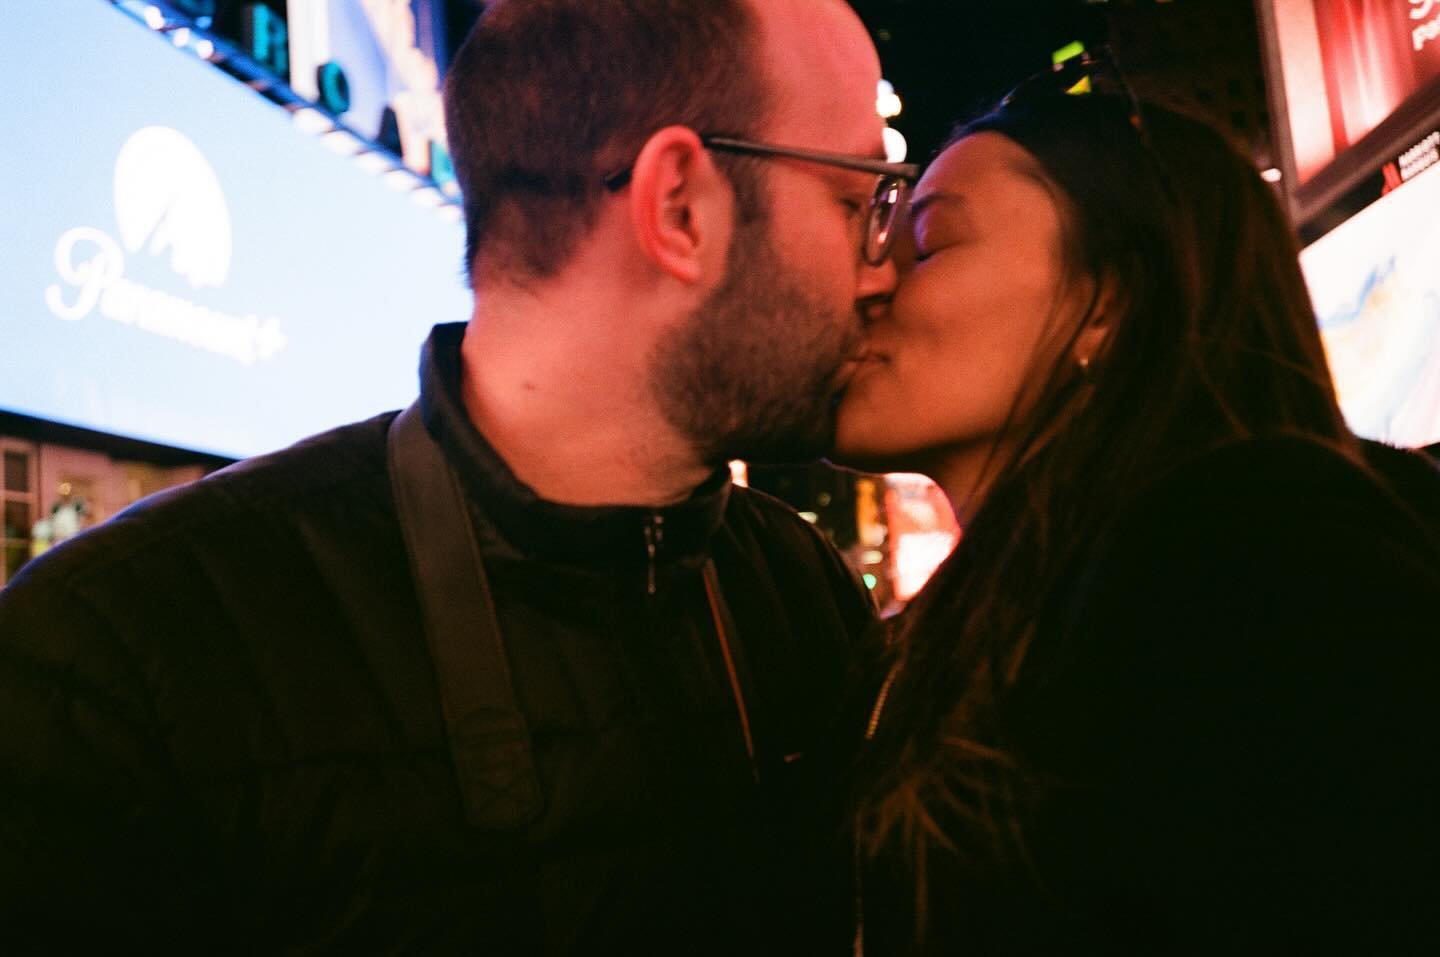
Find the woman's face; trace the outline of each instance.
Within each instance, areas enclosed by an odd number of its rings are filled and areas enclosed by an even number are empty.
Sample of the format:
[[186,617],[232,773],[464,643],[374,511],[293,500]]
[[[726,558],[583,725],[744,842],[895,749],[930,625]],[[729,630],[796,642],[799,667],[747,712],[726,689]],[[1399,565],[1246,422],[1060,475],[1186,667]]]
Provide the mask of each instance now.
[[1063,273],[1061,211],[1029,153],[998,133],[980,132],[951,145],[930,166],[914,191],[909,228],[898,237],[896,254],[901,276],[890,310],[875,313],[867,331],[869,353],[851,381],[839,413],[836,460],[872,470],[945,471],[954,459],[982,463],[994,445],[1018,396],[1024,391],[1018,415],[1034,397],[1029,380],[1048,371],[1054,358],[1044,347],[1055,337],[1046,333],[1057,313]]

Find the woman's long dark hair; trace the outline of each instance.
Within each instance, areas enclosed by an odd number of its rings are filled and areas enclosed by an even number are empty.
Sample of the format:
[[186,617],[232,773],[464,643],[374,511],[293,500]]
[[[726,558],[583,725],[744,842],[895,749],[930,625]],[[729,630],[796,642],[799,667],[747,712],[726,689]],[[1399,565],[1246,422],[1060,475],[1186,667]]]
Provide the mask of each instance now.
[[1029,789],[1022,756],[1008,753],[996,711],[1022,667],[1048,601],[1061,592],[1083,554],[1125,500],[1183,460],[1228,442],[1256,436],[1307,435],[1360,462],[1359,448],[1338,408],[1291,227],[1255,168],[1214,129],[1156,105],[1144,107],[1138,131],[1125,98],[1055,96],[999,109],[964,126],[954,139],[989,130],[1004,135],[1036,159],[1062,209],[1067,281],[1089,280],[1107,298],[1108,335],[1086,373],[1077,367],[1070,348],[1091,316],[1052,331],[1062,348],[1043,351],[1060,358],[1033,373],[1042,385],[1031,412],[1011,418],[1005,460],[995,462],[986,495],[956,550],[912,604],[896,649],[899,663],[864,763],[859,834],[865,851],[899,850],[917,879],[917,919],[924,921],[926,853],[937,845],[951,849],[962,867],[1010,869],[1026,860],[1018,813]]

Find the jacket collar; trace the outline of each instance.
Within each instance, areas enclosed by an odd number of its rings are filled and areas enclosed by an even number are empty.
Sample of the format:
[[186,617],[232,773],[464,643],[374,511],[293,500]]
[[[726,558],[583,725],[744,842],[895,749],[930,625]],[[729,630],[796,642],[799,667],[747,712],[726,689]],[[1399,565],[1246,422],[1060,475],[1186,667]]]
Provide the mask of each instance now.
[[574,562],[630,561],[647,558],[653,542],[656,562],[698,561],[707,554],[710,539],[721,523],[732,485],[727,469],[718,469],[683,503],[657,508],[638,506],[575,506],[546,501],[518,478],[471,422],[461,400],[461,343],[465,328],[464,322],[436,325],[423,348],[420,369],[422,415],[428,430],[437,439],[469,495],[506,543],[524,556]]

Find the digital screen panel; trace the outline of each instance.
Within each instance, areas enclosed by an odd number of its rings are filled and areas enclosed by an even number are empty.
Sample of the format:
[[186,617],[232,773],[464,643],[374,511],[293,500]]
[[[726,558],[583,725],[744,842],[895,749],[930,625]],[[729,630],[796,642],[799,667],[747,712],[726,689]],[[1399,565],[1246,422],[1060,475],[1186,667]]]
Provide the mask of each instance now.
[[422,172],[431,173],[430,143],[445,146],[443,106],[439,90],[443,26],[443,5],[436,2],[381,0],[289,0],[286,6],[288,21],[289,82],[293,90],[312,101],[321,99],[319,74],[326,63],[340,67],[345,75],[349,106],[341,118],[346,125],[370,139],[381,138],[386,110],[392,113],[407,165]]
[[1415,447],[1440,442],[1440,264],[1440,166],[1430,166],[1303,250],[1301,261],[1317,312],[1328,357],[1346,419],[1356,433],[1402,446]]
[[1295,171],[1300,186],[1309,182],[1341,155],[1397,111],[1408,100],[1440,78],[1440,0],[1266,0],[1278,56]]
[[0,289],[0,410],[232,458],[271,450],[314,432],[406,404],[416,395],[419,347],[432,323],[467,319],[471,304],[461,276],[462,229],[301,131],[285,112],[207,63],[182,51],[102,0],[49,0],[10,8],[0,44],[7,94],[0,101],[0,120],[7,132],[5,175],[0,180],[0,251],[6,263]]

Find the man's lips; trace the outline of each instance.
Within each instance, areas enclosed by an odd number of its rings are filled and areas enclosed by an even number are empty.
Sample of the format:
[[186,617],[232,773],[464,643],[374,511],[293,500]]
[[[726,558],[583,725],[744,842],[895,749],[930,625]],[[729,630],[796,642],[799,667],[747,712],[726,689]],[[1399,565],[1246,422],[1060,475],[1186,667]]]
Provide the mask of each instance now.
[[853,355],[842,363],[836,378],[842,392],[849,387],[864,370],[888,361],[888,357],[871,349],[865,349]]

